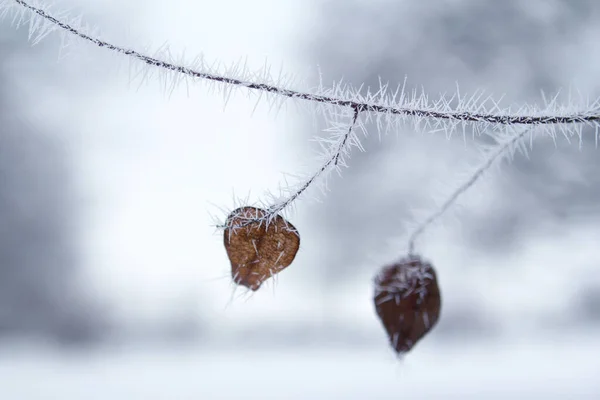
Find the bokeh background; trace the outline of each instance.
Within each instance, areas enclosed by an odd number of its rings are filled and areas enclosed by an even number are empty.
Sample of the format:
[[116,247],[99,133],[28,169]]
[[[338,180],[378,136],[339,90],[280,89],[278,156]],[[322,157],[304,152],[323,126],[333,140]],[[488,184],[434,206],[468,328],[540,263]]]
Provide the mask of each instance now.
[[[417,242],[419,251],[437,267],[444,304],[439,326],[402,361],[396,360],[373,310],[371,279],[380,267],[405,253],[408,224],[429,211],[477,164],[479,139],[414,132],[410,127],[380,139],[374,126],[363,142],[367,152],[354,151],[342,178],[333,175],[326,196],[314,192],[298,202],[290,218],[302,235],[302,247],[293,265],[252,297],[234,289],[228,277],[229,265],[212,214],[221,217],[241,199],[258,200],[281,183],[284,174],[317,169],[317,146],[309,139],[321,134],[308,114],[289,104],[276,114],[255,95],[234,94],[225,107],[222,93],[205,84],[165,86],[160,73],[141,83],[137,72],[153,72],[107,51],[87,45],[61,47],[61,35],[50,35],[32,48],[26,27],[16,30],[6,18],[0,27],[0,398],[12,400],[46,399],[383,399],[492,398],[595,399],[600,397],[600,252],[599,157],[593,130],[585,130],[582,142],[538,139],[526,158],[519,155],[475,187]],[[246,56],[248,69],[260,74],[265,64],[304,79],[307,88],[318,84],[317,64],[326,83],[340,80],[377,87],[379,80],[424,89],[433,99],[441,92],[485,90],[504,96],[503,105],[541,102],[540,90],[551,93],[571,87],[594,99],[600,95],[598,44],[600,3],[593,0],[270,1],[135,1],[56,2],[57,9],[71,8],[111,41],[152,53],[167,41],[174,57],[199,55],[228,64]]]

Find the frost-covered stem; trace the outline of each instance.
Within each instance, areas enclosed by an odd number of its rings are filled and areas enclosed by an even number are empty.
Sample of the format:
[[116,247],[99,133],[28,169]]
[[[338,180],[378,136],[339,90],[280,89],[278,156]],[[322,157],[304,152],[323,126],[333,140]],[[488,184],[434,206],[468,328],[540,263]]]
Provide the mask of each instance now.
[[500,115],[482,112],[456,111],[439,111],[416,107],[398,107],[369,102],[315,94],[288,89],[275,85],[232,78],[227,76],[199,71],[145,55],[135,50],[125,48],[91,36],[50,14],[44,10],[34,6],[23,0],[12,0],[17,4],[67,32],[95,45],[136,59],[148,65],[160,68],[192,77],[274,94],[289,98],[301,99],[313,102],[346,107],[379,114],[400,115],[421,118],[426,118],[465,122],[485,123],[503,125],[522,125],[590,123],[598,123],[600,119],[600,114],[576,113],[569,115]]
[[[352,143],[350,139],[359,117],[362,110],[359,105],[353,108],[353,115],[350,123],[347,129],[338,142],[333,144],[332,148],[331,155],[315,173],[311,176],[295,191],[283,200],[275,203],[268,207],[266,216],[259,218],[248,218],[241,224],[236,224],[236,228],[244,227],[256,222],[268,221],[283,211],[288,207],[310,187],[317,179],[331,168],[337,167],[342,161],[342,156],[348,146]],[[221,224],[218,228],[232,228]]]
[[450,196],[439,208],[420,224],[417,227],[409,237],[408,248],[409,255],[414,255],[415,241],[424,231],[428,227],[447,211],[456,201],[459,197],[476,183],[501,155],[528,133],[531,132],[531,129],[524,129],[523,131],[515,135],[500,146],[493,152],[487,158],[473,173],[470,178],[456,189]]
[[332,153],[330,158],[302,185],[300,186],[298,190],[293,193],[283,201],[269,207],[269,211],[276,214],[282,211],[295,201],[300,195],[312,185],[315,180],[316,180],[331,167],[336,167],[339,163],[342,155],[349,143],[349,140],[357,121],[361,111],[361,107],[357,105],[358,106],[352,106],[353,110],[353,116],[350,124],[346,132],[338,143],[336,149]]

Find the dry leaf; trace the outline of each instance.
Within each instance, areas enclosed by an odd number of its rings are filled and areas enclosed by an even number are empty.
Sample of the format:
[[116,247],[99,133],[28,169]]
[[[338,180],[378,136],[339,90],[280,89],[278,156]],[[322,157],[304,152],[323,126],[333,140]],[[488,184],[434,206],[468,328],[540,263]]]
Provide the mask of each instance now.
[[242,285],[254,291],[258,290],[262,283],[290,265],[295,257],[300,245],[300,238],[296,228],[282,217],[278,215],[267,222],[266,217],[267,211],[253,207],[243,207],[235,210],[228,216],[224,236],[224,243],[231,265],[232,278],[236,284]]
[[441,305],[441,299],[435,271],[430,263],[424,261],[418,256],[413,255],[401,260],[397,263],[384,267],[375,278],[375,291],[374,300],[376,311],[388,335],[391,345],[398,354],[406,353],[435,326],[439,318]]

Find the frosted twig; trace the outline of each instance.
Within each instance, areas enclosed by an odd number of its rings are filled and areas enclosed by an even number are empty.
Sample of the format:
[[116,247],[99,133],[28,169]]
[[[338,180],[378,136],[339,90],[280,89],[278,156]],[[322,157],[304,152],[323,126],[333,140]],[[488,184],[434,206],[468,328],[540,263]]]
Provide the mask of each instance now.
[[353,113],[351,121],[345,133],[336,141],[331,143],[329,156],[320,168],[295,190],[294,190],[286,197],[274,203],[267,208],[265,216],[254,218],[245,218],[243,223],[237,223],[234,227],[223,224],[217,226],[222,229],[231,228],[240,228],[257,222],[260,223],[264,222],[269,223],[269,221],[287,208],[311,186],[319,177],[344,163],[343,157],[349,147],[353,144],[358,145],[357,140],[351,140],[361,111],[361,107],[357,106],[353,108]]
[[8,3],[13,2],[64,31],[97,46],[138,60],[148,65],[191,77],[273,94],[289,98],[300,99],[312,102],[351,108],[379,114],[396,115],[421,119],[445,120],[466,123],[480,123],[496,125],[525,125],[586,124],[598,127],[600,116],[597,101],[585,112],[571,113],[563,115],[538,115],[534,112],[530,115],[479,112],[483,103],[477,104],[480,96],[474,96],[466,101],[463,98],[463,106],[469,106],[470,110],[454,109],[449,108],[449,102],[443,98],[432,104],[424,97],[412,96],[416,99],[411,105],[401,101],[395,105],[386,100],[387,94],[381,90],[379,94],[380,101],[375,101],[373,95],[361,96],[357,91],[350,96],[331,96],[288,89],[277,85],[233,78],[229,76],[197,70],[143,54],[135,50],[119,46],[90,35],[53,15],[43,9],[23,0],[0,0],[0,15],[7,13]]
[[419,235],[440,217],[456,202],[458,198],[476,183],[493,164],[496,160],[534,128],[528,128],[518,133],[501,145],[487,157],[481,165],[473,171],[473,173],[468,180],[458,187],[440,207],[421,223],[417,227],[409,237],[408,246],[409,255],[414,255],[415,242]]
[[352,106],[353,112],[353,116],[346,133],[340,139],[336,145],[335,145],[330,157],[310,178],[285,200],[273,205],[269,207],[269,211],[276,214],[282,211],[298,198],[301,194],[309,188],[315,180],[329,169],[337,167],[341,163],[343,154],[348,146],[351,144],[350,138],[359,116],[362,109],[361,105]]

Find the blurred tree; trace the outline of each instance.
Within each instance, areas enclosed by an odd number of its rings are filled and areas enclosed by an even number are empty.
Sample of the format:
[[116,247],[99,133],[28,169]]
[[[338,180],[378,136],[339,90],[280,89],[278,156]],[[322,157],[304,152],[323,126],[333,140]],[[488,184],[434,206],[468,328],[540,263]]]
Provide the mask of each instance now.
[[20,111],[15,95],[9,91],[11,78],[6,66],[17,48],[26,48],[26,42],[10,31],[0,36],[0,314],[0,337],[12,336],[49,338],[64,343],[71,343],[90,340],[98,334],[97,313],[81,290],[77,282],[78,263],[75,242],[77,213],[76,192],[70,179],[68,156],[59,139],[44,131],[44,127],[32,126]]

